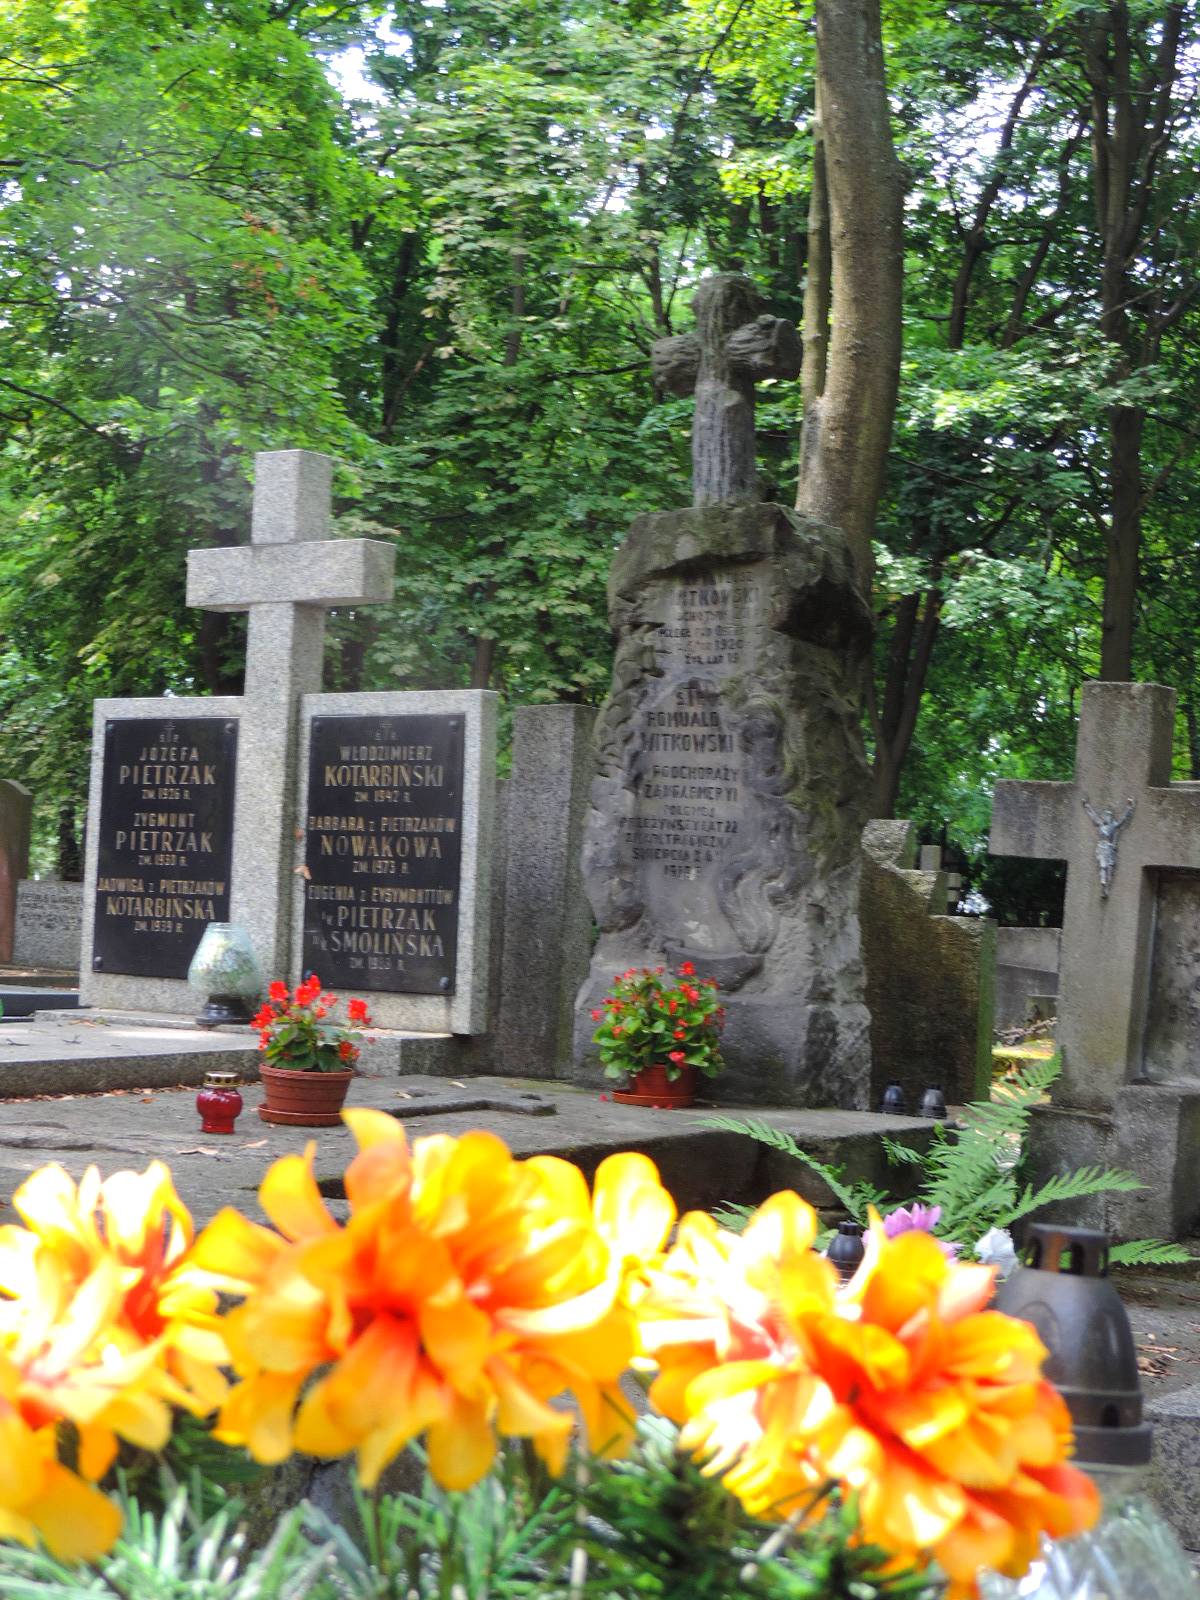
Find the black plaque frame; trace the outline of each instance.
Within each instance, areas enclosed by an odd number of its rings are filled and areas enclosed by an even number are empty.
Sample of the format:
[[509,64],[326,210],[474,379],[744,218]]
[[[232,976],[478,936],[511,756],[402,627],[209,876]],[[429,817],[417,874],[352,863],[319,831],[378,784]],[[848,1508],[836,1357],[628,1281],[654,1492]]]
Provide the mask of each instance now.
[[229,920],[238,730],[236,718],[165,717],[109,718],[105,726],[93,923],[92,970],[98,973],[183,980],[208,922]]
[[451,995],[455,992],[459,928],[466,715],[460,712],[315,716],[311,721],[305,827],[303,966],[330,987],[381,993]]

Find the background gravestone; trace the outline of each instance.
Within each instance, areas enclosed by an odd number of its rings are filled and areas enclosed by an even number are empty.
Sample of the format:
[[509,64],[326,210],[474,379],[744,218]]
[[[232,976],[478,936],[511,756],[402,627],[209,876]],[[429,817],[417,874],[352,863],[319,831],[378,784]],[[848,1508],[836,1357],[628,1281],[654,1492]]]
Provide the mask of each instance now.
[[32,796],[24,786],[12,780],[0,780],[0,964],[13,961],[16,922],[18,883],[28,875],[32,806]]
[[990,1093],[995,926],[988,918],[946,915],[946,875],[940,868],[941,850],[927,847],[921,851],[922,867],[914,868],[917,830],[911,821],[887,819],[869,822],[863,833],[864,873],[860,906],[867,999],[871,1017],[872,1104],[877,1106],[888,1082],[900,1082],[910,1109],[915,1112],[926,1086],[941,1084],[951,1105],[984,1098]]
[[82,883],[25,879],[18,885],[17,924],[13,958],[16,965],[78,972],[82,933]]

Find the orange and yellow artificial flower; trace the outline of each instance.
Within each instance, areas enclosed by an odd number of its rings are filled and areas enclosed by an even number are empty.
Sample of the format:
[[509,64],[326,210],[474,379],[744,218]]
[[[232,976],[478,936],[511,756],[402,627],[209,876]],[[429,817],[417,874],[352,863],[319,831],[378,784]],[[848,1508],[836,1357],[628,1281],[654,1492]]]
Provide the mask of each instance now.
[[918,1231],[889,1240],[873,1215],[863,1264],[850,1283],[840,1288],[835,1269],[812,1249],[817,1220],[810,1206],[790,1192],[767,1200],[740,1237],[722,1231],[704,1214],[688,1214],[642,1306],[641,1343],[661,1369],[650,1394],[657,1407],[684,1426],[681,1438],[757,1517],[787,1517],[817,1506],[830,1483],[858,1496],[862,1538],[917,1566],[933,1558],[950,1579],[950,1596],[972,1596],[982,1568],[1020,1577],[1036,1553],[1041,1533],[1058,1538],[1088,1528],[1098,1512],[1097,1494],[1088,1477],[1068,1464],[1072,1429],[1064,1401],[1040,1375],[1046,1351],[1032,1326],[987,1309],[994,1269],[949,1261],[936,1240]]
[[293,1450],[330,1457],[356,1450],[360,1475],[367,1486],[410,1440],[425,1434],[431,1473],[446,1488],[466,1488],[484,1475],[494,1459],[497,1434],[529,1438],[552,1470],[562,1469],[573,1424],[572,1413],[549,1403],[567,1391],[575,1397],[593,1450],[617,1452],[631,1437],[633,1421],[618,1385],[635,1349],[635,1306],[674,1221],[675,1209],[651,1162],[636,1154],[610,1157],[597,1172],[593,1196],[577,1166],[550,1156],[517,1161],[499,1139],[487,1132],[420,1138],[410,1147],[400,1122],[384,1112],[356,1109],[343,1113],[360,1149],[344,1174],[349,1220],[340,1226],[321,1199],[312,1171],[313,1150],[274,1162],[260,1187],[260,1202],[278,1232],[253,1224],[231,1209],[220,1214],[197,1241],[196,1258],[220,1287],[245,1298],[226,1320],[225,1333],[239,1380],[221,1411],[217,1436],[244,1445],[262,1462],[281,1461]]
[[[188,1260],[193,1225],[162,1162],[153,1162],[144,1173],[119,1172],[105,1180],[91,1167],[78,1184],[55,1163],[39,1169],[18,1189],[11,1202],[25,1224],[0,1227],[0,1533],[30,1544],[39,1534],[53,1554],[65,1559],[92,1558],[109,1547],[120,1529],[120,1513],[93,1485],[112,1463],[119,1437],[148,1449],[160,1449],[170,1436],[173,1405],[203,1415],[218,1406],[227,1388],[219,1367],[228,1357],[219,1330],[216,1293],[191,1275]],[[57,1460],[56,1427],[65,1420],[78,1432],[77,1474]]]

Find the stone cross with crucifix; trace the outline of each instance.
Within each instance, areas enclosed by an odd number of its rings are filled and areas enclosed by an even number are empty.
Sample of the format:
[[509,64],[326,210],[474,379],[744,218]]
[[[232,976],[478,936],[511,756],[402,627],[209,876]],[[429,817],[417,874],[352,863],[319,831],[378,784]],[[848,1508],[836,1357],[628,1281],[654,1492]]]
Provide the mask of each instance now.
[[738,274],[716,274],[702,280],[692,300],[697,332],[656,340],[651,350],[655,384],[678,396],[696,392],[692,440],[693,462],[693,504],[759,501],[755,460],[755,381],[773,377],[796,378],[801,370],[802,348],[793,323],[768,314],[751,279]]
[[1092,1111],[1109,1111],[1126,1084],[1157,1075],[1145,1058],[1147,1011],[1156,922],[1157,871],[1200,870],[1200,786],[1171,782],[1175,691],[1155,684],[1088,682],[1083,686],[1074,781],[997,783],[989,848],[992,854],[1067,861],[1068,874],[1061,946],[1058,1039],[1064,1070],[1055,1095],[1066,1105]]
[[188,555],[187,601],[203,610],[249,612],[237,774],[230,919],[248,929],[267,977],[288,973],[295,819],[297,725],[300,695],[321,692],[326,608],[388,601],[393,594],[394,547],[381,541],[329,539],[332,461],[310,451],[292,450],[257,454],[250,545],[192,550]]

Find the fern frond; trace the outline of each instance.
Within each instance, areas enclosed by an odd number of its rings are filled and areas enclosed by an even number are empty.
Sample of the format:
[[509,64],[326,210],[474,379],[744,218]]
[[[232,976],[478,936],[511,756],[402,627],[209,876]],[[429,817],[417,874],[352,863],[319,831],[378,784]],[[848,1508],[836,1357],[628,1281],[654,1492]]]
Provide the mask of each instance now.
[[901,1144],[885,1134],[881,1136],[882,1143],[886,1157],[889,1163],[895,1165],[920,1165],[923,1160],[922,1153],[909,1145]]
[[999,1220],[999,1225],[1008,1226],[1041,1206],[1107,1192],[1131,1192],[1145,1187],[1134,1174],[1117,1169],[1104,1169],[1094,1166],[1086,1166],[1066,1174],[1052,1176],[1035,1190],[1028,1184],[1010,1210]]
[[1199,1259],[1190,1254],[1184,1246],[1155,1239],[1142,1239],[1123,1243],[1112,1246],[1109,1253],[1110,1265],[1172,1265],[1189,1263]]
[[719,1226],[729,1231],[738,1233],[742,1232],[755,1208],[745,1204],[729,1202],[714,1207],[711,1214]]
[[796,1160],[818,1175],[829,1189],[837,1203],[855,1220],[866,1224],[869,1205],[888,1206],[891,1202],[886,1194],[863,1180],[852,1183],[846,1181],[844,1168],[825,1163],[803,1150],[792,1136],[785,1131],[756,1118],[738,1118],[721,1113],[699,1119],[698,1125],[741,1134]]

